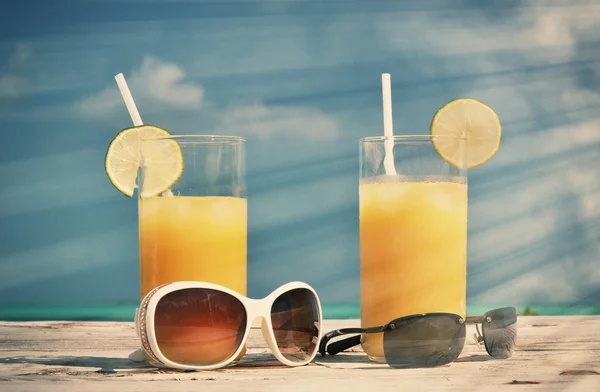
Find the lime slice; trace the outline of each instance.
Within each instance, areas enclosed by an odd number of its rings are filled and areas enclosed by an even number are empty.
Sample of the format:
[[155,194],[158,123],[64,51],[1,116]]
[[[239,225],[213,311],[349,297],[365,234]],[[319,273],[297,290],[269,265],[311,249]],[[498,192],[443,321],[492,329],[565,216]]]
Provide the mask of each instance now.
[[[442,137],[432,139],[434,147],[443,159],[457,167],[473,168],[490,160],[496,153],[500,144],[502,133],[502,129],[499,117],[492,108],[480,101],[470,98],[461,98],[450,101],[440,108],[433,117],[430,128],[431,136],[454,136],[446,138]],[[461,153],[461,147],[464,143],[464,155]]]
[[[148,125],[143,125],[124,129],[113,139],[108,148],[105,159],[105,166],[106,172],[112,184],[121,192],[130,198],[136,186],[136,180],[141,157],[140,146],[140,140],[152,138],[170,137],[169,132],[156,126]],[[165,139],[155,143],[143,143],[144,168],[144,180],[142,197],[151,197],[168,190],[179,178],[183,171],[183,155],[179,145],[175,140]]]

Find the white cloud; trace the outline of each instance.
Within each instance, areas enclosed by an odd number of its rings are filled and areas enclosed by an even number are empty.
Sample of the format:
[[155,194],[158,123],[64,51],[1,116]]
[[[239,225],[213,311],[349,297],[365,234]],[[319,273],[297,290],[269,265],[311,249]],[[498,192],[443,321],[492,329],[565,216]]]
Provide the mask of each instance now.
[[472,302],[492,304],[502,302],[518,304],[535,303],[574,303],[600,285],[600,270],[596,267],[600,256],[600,247],[596,246],[590,250],[590,259],[585,262],[571,258],[569,256],[531,270],[501,285],[493,287],[472,298]]
[[[269,106],[259,102],[249,104],[239,103],[224,107],[220,107],[213,103],[204,100],[204,90],[202,86],[185,80],[185,74],[181,67],[173,63],[160,60],[151,56],[145,56],[139,69],[135,70],[130,77],[126,76],[128,85],[138,108],[141,112],[150,111],[154,108],[168,106],[175,109],[184,109],[201,111],[201,118],[208,122],[212,122],[215,129],[224,129],[230,134],[253,136],[264,139],[279,135],[284,135],[302,139],[337,140],[340,135],[339,125],[336,119],[329,116],[320,109],[316,108],[296,106]],[[77,110],[83,115],[91,117],[103,117],[125,105],[115,84],[76,103]]]
[[[185,72],[177,64],[161,60],[151,56],[145,56],[140,67],[133,71],[130,76],[126,75],[127,82],[137,106],[149,108],[155,105],[163,105],[175,109],[199,109],[203,104],[204,90],[202,86],[196,83],[185,80]],[[101,91],[80,101],[76,105],[80,113],[87,116],[97,117],[104,116],[124,104],[115,82],[112,85]]]
[[565,108],[575,108],[573,109],[589,106],[596,106],[600,105],[600,94],[593,92],[589,90],[577,89],[565,89],[560,97],[562,101],[562,106]]
[[25,66],[32,56],[30,49],[27,45],[19,44],[14,49],[12,53],[8,58],[5,64],[6,73],[0,74],[0,98],[16,98],[22,95],[27,89],[28,85],[27,80],[23,77],[21,68],[25,67]]
[[[509,51],[546,48],[552,48],[553,52],[547,54],[569,57],[580,33],[597,24],[597,16],[600,12],[600,5],[588,5],[584,7],[563,6],[541,7],[523,7],[510,22],[492,23],[482,17],[478,26],[477,19],[471,18],[469,27],[462,26],[463,18],[442,18],[430,13],[421,13],[419,18],[414,18],[406,23],[398,23],[398,15],[394,14],[384,17],[378,27],[381,39],[392,43],[401,49],[430,50],[443,54],[478,53],[491,53],[495,51]],[[405,33],[416,28],[419,24],[435,26],[419,39],[410,39],[408,34],[398,34],[399,30]]]
[[337,120],[327,115],[321,110],[317,108],[278,106],[267,106],[261,103],[256,103],[251,105],[241,105],[228,107],[218,114],[220,127],[234,133],[252,135],[265,139],[277,135],[293,136],[304,139],[335,140],[339,138],[340,132]]
[[19,67],[23,65],[33,57],[33,54],[29,46],[24,44],[19,44],[15,47],[14,51],[8,60],[8,66],[13,67]]
[[7,97],[11,98],[18,97],[22,92],[26,86],[26,82],[24,78],[15,75],[9,74],[0,75],[0,97]]
[[[123,258],[119,253],[118,249],[126,249],[133,236],[127,227],[122,227],[105,231],[100,234],[94,234],[71,238],[45,246],[31,248],[17,253],[10,254],[0,258],[0,275],[4,278],[0,282],[0,291],[33,284],[42,281],[96,268],[102,266],[106,267],[116,263],[123,262]],[[106,244],[112,244],[108,248]]]
[[568,277],[567,272],[560,263],[555,263],[528,272],[516,278],[501,285],[492,288],[473,298],[473,302],[478,303],[487,303],[492,304],[500,302],[508,302],[516,304],[533,303],[537,301],[554,303],[569,302],[573,302],[577,301],[578,297],[576,289]]
[[564,185],[571,189],[577,191],[581,199],[580,209],[579,213],[583,216],[592,217],[600,217],[600,178],[597,168],[581,165],[579,167],[575,166],[572,166],[567,169],[564,177],[565,181]]
[[[544,240],[553,230],[556,223],[556,213],[552,210],[543,210],[542,212],[536,213],[528,213],[522,217],[512,218],[509,222],[499,225],[495,225],[487,230],[476,233],[468,239],[472,248],[472,252],[471,257],[474,265],[479,264],[478,260],[489,260],[500,254],[504,253],[511,250],[517,250],[526,248],[530,245]],[[501,209],[507,213],[510,213],[511,205],[506,203],[503,205],[497,205],[496,208]],[[495,271],[509,266],[494,266]],[[498,247],[497,244],[504,244],[504,247]]]
[[520,162],[524,165],[543,158],[547,158],[560,153],[574,152],[591,144],[600,142],[600,121],[589,121],[576,123],[554,128],[547,128],[541,133],[525,133],[504,142],[500,147],[511,154],[503,154],[499,153],[494,159],[494,164],[498,166],[507,165],[513,165]]
[[[110,183],[103,169],[98,166],[105,155],[105,149],[83,149],[66,153],[38,156],[0,164],[0,178],[5,179],[0,197],[0,219],[23,214],[105,201],[120,196]],[[95,168],[101,170],[89,170]]]
[[204,92],[202,87],[191,82],[183,83],[182,82],[186,75],[181,68],[175,64],[162,61],[152,57],[145,57],[139,71],[133,74],[132,81],[132,86],[143,94],[142,98],[145,96],[158,102],[167,104],[175,107],[187,109],[198,109],[201,105]]

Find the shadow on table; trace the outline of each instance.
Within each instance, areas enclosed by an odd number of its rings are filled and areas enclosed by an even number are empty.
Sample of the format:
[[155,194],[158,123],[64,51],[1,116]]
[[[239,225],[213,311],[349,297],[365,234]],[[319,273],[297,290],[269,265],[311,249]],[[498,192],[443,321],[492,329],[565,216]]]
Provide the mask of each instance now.
[[[30,364],[54,366],[94,368],[99,368],[95,373],[106,374],[116,373],[119,371],[126,371],[129,373],[170,373],[193,372],[188,370],[170,369],[154,367],[146,361],[140,362],[134,362],[126,357],[121,358],[117,357],[81,356],[57,356],[55,357],[20,357],[0,358],[0,364]],[[224,368],[230,370],[265,367],[274,368],[290,368],[280,363],[272,354],[247,354],[237,365]]]
[[454,362],[483,362],[493,360],[495,359],[488,355],[478,354],[473,354],[475,355],[470,355],[462,357],[457,358]]
[[373,364],[377,364],[377,363],[370,361],[366,354],[338,354],[336,355],[328,355],[324,356],[318,355],[316,356],[314,361],[320,363],[358,363]]
[[147,362],[131,362],[128,358],[106,357],[84,356],[58,356],[56,357],[20,357],[4,358],[0,359],[0,364],[32,364],[54,366],[89,367],[90,368],[101,368],[95,372],[102,373],[116,373],[116,369],[122,370],[141,369],[153,369]]
[[[94,368],[98,368],[95,372],[101,374],[113,374],[123,370],[132,373],[172,373],[191,372],[185,370],[158,368],[151,365],[147,362],[134,362],[125,357],[71,356],[58,356],[56,357],[23,357],[1,358],[0,364],[32,364],[52,366],[60,366]],[[388,366],[384,364],[371,362],[365,354],[342,355],[338,354],[334,356],[317,356],[311,365],[325,366],[337,364],[365,364],[363,366],[351,368],[355,369],[380,369]],[[280,363],[272,354],[248,354],[237,365],[225,368],[230,371],[261,368],[292,368]],[[486,355],[471,355],[462,357],[454,361],[455,363],[466,362],[478,362],[487,361],[493,358]]]
[[[334,356],[328,356],[322,357],[318,355],[315,359],[316,364],[325,366],[339,364],[354,364],[358,365],[362,363],[365,366],[353,366],[348,368],[360,370],[371,370],[380,369],[383,367],[389,367],[386,363],[371,362],[366,354],[352,354],[350,355],[338,354]],[[417,366],[413,367],[400,367],[397,369],[432,369],[450,366],[456,363],[481,362],[495,360],[488,355],[481,355],[476,354],[472,355],[461,356],[450,364],[435,367],[421,367]]]

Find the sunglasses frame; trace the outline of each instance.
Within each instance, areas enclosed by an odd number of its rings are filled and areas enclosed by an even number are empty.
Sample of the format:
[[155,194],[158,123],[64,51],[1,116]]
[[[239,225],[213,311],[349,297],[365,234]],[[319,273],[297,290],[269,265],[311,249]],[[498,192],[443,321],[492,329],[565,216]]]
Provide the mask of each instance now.
[[[465,324],[465,319],[459,315],[453,313],[437,312],[431,313],[422,313],[409,315],[395,319],[381,326],[369,327],[362,328],[358,327],[343,328],[327,332],[322,337],[319,343],[319,352],[323,357],[326,353],[333,355],[355,346],[361,344],[361,338],[362,334],[377,333],[385,333],[386,330],[395,329],[397,324],[406,321],[429,317],[446,317],[454,319],[460,325]],[[359,334],[359,335],[342,339],[338,341],[330,343],[331,339],[348,334]],[[343,349],[328,350],[330,345],[336,345],[337,342]]]
[[[252,326],[257,319],[261,319],[261,328],[263,336],[269,348],[275,357],[282,363],[288,366],[301,366],[306,365],[312,361],[318,352],[319,343],[323,333],[323,325],[322,310],[319,298],[315,290],[309,285],[303,282],[290,282],[281,286],[262,299],[255,299],[244,296],[226,287],[208,282],[190,281],[181,281],[162,285],[152,290],[145,296],[136,312],[135,321],[135,329],[142,342],[142,350],[162,367],[186,370],[212,370],[226,367],[234,362],[246,345]],[[154,324],[156,307],[160,300],[166,295],[172,292],[191,288],[210,289],[219,291],[230,295],[240,301],[246,311],[246,324],[244,334],[240,344],[233,355],[221,362],[204,366],[183,364],[171,361],[163,355],[156,340]],[[283,356],[277,344],[271,320],[271,309],[274,302],[279,296],[295,289],[305,289],[311,292],[314,296],[318,312],[318,333],[314,351],[305,361],[299,362],[290,361]]]
[[[509,309],[514,311],[515,315],[515,321],[505,326],[509,326],[517,323],[519,314],[514,307],[493,308],[480,316],[469,316],[464,318],[458,315],[450,313],[424,313],[405,316],[391,321],[382,326],[362,328],[344,328],[330,331],[324,334],[319,343],[319,353],[324,357],[326,352],[330,355],[334,355],[357,345],[361,344],[361,335],[367,333],[379,333],[384,332],[390,328],[394,328],[394,323],[400,321],[429,316],[449,316],[458,319],[459,324],[475,324],[477,335],[477,344],[483,344],[487,352],[491,357],[495,358],[489,350],[486,344],[485,335],[483,327],[484,323],[490,323],[494,320],[491,314],[495,312]],[[360,334],[358,335],[342,339],[331,343],[331,339],[347,334]],[[482,328],[480,333],[479,324],[481,324]]]

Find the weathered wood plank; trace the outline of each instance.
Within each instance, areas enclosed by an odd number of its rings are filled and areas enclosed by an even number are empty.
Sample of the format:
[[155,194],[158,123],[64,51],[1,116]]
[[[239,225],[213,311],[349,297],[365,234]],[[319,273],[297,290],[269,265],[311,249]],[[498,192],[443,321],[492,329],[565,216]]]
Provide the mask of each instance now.
[[[281,365],[269,352],[259,330],[253,330],[249,342],[248,354],[238,366],[217,371],[189,372],[157,369],[127,360],[128,354],[139,346],[131,323],[91,322],[32,322],[28,323],[0,322],[0,391],[116,390],[123,391],[143,390],[148,391],[212,391],[233,390],[256,391],[302,391],[338,388],[350,391],[371,389],[384,390],[482,390],[505,391],[520,390],[600,391],[600,317],[588,316],[542,317],[523,317],[519,318],[517,348],[513,357],[507,360],[495,360],[490,358],[483,347],[474,344],[474,326],[469,326],[467,343],[459,359],[451,365],[433,369],[392,369],[386,365],[371,363],[359,347],[351,352],[323,358],[318,356],[313,363],[305,367],[289,368]],[[349,326],[358,326],[358,320],[326,320],[325,330]]]

